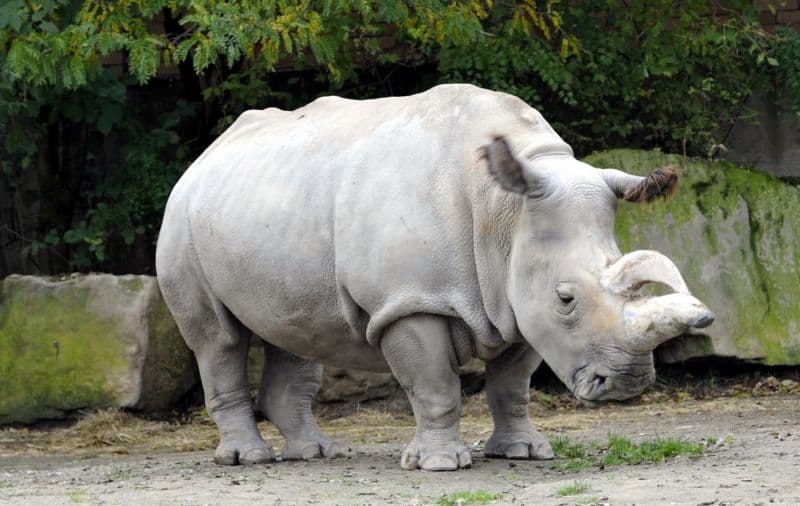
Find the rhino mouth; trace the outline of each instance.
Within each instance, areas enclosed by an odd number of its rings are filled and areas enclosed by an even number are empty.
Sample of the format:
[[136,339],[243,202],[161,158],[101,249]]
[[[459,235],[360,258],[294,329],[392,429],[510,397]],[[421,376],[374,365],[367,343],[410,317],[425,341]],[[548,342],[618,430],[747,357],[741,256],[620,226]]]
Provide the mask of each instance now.
[[576,398],[584,404],[590,407],[596,406],[607,389],[606,382],[607,376],[597,373],[587,364],[577,369],[574,375],[573,384],[573,392]]
[[574,375],[573,386],[573,395],[586,406],[593,407],[606,400],[622,400],[637,396],[655,380],[655,373],[651,362],[647,365],[637,365],[630,367],[612,369],[604,366],[587,364],[577,369]]

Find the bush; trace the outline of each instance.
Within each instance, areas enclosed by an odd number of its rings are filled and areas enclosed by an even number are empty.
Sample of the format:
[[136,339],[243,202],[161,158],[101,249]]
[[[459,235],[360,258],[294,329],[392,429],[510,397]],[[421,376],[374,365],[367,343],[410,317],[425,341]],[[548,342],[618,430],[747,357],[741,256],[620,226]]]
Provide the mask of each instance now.
[[[197,0],[135,0],[128,2],[73,0],[9,0],[0,5],[0,238],[6,253],[0,259],[0,277],[12,271],[54,273],[68,271],[152,272],[152,252],[167,192],[190,161],[245,109],[271,106],[294,107],[329,92],[359,98],[420,91],[438,82],[463,81],[516,94],[539,109],[579,154],[612,146],[653,147],[699,155],[722,140],[733,121],[752,116],[746,101],[753,92],[770,93],[787,112],[800,112],[800,36],[792,30],[764,31],[749,0],[720,3],[697,0],[634,2],[619,0],[564,2],[553,0],[520,0],[514,3],[483,0],[368,1],[258,0],[205,2]],[[127,73],[120,75],[103,66],[104,57],[123,54]],[[158,72],[169,67],[174,78],[158,79]]]

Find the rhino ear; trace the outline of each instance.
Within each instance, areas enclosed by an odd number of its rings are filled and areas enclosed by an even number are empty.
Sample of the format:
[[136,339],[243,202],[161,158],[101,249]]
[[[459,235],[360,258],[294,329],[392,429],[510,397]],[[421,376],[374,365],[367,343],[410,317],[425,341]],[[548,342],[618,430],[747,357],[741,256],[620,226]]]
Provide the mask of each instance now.
[[543,194],[547,184],[543,175],[537,175],[530,167],[526,168],[526,163],[515,156],[504,136],[495,136],[492,142],[481,149],[481,156],[486,159],[489,171],[502,188],[511,192],[536,196]]
[[605,169],[601,170],[604,180],[617,197],[631,202],[648,203],[660,197],[665,199],[671,196],[676,190],[678,181],[678,169],[672,165],[652,171],[647,177],[636,176],[614,169]]

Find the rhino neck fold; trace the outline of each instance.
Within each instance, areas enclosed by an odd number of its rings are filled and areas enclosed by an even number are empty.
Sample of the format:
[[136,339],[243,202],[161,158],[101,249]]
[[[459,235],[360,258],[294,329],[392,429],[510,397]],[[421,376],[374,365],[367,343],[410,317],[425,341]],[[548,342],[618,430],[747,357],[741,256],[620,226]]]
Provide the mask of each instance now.
[[510,304],[507,291],[509,268],[513,238],[523,201],[523,197],[500,190],[488,177],[473,194],[472,212],[473,224],[473,242],[476,273],[483,308],[489,321],[502,340],[507,343],[521,342],[522,338]]

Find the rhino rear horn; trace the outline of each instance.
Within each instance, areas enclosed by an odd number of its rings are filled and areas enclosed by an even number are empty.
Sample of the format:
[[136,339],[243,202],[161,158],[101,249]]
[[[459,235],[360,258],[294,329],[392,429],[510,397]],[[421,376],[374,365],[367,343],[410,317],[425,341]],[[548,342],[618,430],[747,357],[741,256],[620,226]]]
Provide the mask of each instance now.
[[635,176],[615,169],[602,169],[602,174],[606,183],[616,196],[631,202],[648,203],[658,198],[668,199],[677,189],[678,181],[678,169],[672,165],[662,168],[656,169],[646,177]]
[[689,290],[678,269],[671,260],[659,252],[648,250],[640,250],[626,254],[602,272],[600,279],[601,285],[610,292],[620,295],[631,296],[642,286],[649,282],[657,282],[666,285],[678,293],[689,294]]

